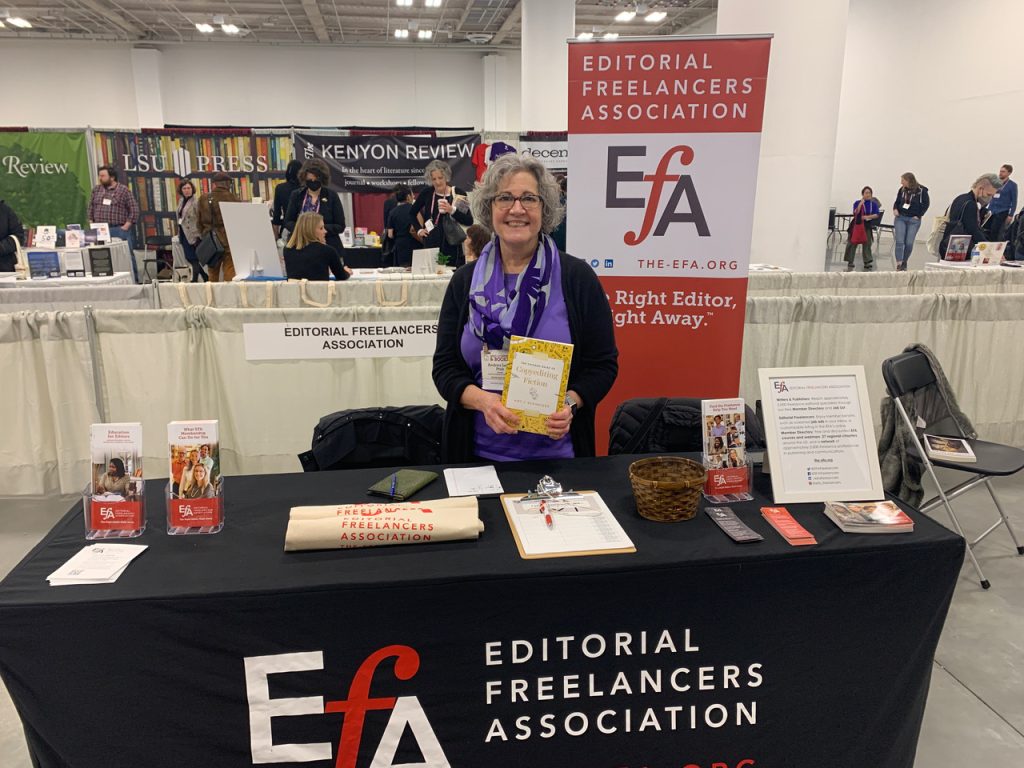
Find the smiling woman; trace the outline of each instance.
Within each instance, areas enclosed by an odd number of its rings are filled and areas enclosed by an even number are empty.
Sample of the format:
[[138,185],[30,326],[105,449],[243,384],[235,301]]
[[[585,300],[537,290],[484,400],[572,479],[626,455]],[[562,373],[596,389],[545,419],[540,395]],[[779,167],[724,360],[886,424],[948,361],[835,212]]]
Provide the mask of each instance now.
[[[593,270],[583,261],[560,252],[549,234],[563,218],[557,181],[541,163],[530,156],[507,154],[491,164],[469,199],[476,220],[493,234],[476,261],[458,270],[450,283],[441,309],[433,371],[434,382],[447,403],[443,448],[447,461],[468,461],[477,457],[496,461],[595,455],[594,416],[597,405],[611,388],[618,370],[613,324],[607,298]],[[547,417],[546,436],[518,431],[519,417],[501,403],[504,363],[512,335],[574,345],[564,406]]]

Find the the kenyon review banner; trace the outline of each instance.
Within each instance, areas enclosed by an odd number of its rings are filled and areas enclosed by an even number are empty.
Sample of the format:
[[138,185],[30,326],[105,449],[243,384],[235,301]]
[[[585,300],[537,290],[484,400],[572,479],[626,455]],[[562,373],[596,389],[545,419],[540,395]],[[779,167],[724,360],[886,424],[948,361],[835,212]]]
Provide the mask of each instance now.
[[304,160],[316,157],[326,160],[331,169],[331,187],[337,191],[369,193],[389,192],[395,184],[404,183],[418,191],[425,183],[423,175],[426,167],[432,160],[442,160],[451,166],[453,173],[452,184],[467,192],[475,184],[475,169],[472,163],[473,150],[482,141],[479,134],[439,137],[370,135],[348,136],[320,135],[295,133],[295,153],[297,159]]
[[610,297],[620,355],[620,374],[599,419],[598,433],[604,435],[611,407],[627,398],[645,396],[734,397],[738,391],[757,168],[771,39],[767,37],[748,38],[669,39],[653,41],[569,44],[569,147],[571,190],[568,199],[569,220],[588,224],[569,228],[568,251],[592,264]]

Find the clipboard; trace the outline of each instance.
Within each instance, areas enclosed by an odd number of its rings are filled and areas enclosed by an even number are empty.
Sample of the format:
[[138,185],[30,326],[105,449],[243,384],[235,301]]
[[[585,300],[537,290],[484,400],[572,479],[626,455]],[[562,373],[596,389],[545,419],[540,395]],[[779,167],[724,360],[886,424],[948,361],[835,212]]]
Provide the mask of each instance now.
[[[516,509],[517,503],[528,494],[501,494],[500,499],[521,558],[534,559],[636,553],[636,547],[596,491],[578,491],[573,495],[581,500],[573,507],[586,506],[588,510],[571,512],[555,506],[552,510],[553,526],[548,528],[540,512],[523,512]],[[576,549],[565,540],[567,536],[583,539],[587,544]],[[591,541],[603,537],[609,542],[610,546],[594,546]],[[547,501],[564,504],[572,504],[569,500],[552,499]],[[604,532],[595,531],[599,523]],[[519,519],[530,515],[525,521]]]

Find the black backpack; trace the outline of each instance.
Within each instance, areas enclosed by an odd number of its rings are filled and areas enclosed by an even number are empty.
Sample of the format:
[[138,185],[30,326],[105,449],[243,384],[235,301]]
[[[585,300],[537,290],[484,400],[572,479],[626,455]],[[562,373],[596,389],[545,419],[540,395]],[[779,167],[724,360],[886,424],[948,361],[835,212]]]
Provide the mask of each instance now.
[[314,431],[310,450],[298,455],[305,472],[358,468],[426,465],[442,463],[441,440],[444,410],[436,405],[355,409],[340,411],[321,418]]

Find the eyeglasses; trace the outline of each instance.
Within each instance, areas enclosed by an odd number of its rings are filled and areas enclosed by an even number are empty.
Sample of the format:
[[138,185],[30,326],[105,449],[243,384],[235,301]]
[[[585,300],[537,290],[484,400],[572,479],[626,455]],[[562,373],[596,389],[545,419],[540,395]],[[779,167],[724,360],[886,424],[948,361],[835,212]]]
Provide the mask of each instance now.
[[492,200],[493,203],[499,210],[504,211],[511,209],[517,201],[518,201],[525,210],[530,211],[538,209],[542,203],[542,198],[529,192],[517,197],[509,193],[502,193],[495,196]]

